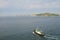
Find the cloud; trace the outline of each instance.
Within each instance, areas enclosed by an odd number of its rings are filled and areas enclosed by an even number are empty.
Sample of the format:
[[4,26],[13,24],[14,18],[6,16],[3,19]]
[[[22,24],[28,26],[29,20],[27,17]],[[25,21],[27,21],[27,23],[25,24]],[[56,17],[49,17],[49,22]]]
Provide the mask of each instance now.
[[0,8],[3,8],[8,6],[8,2],[4,0],[0,0]]
[[23,6],[22,7],[22,8],[29,9],[36,9],[47,8],[55,8],[60,7],[60,4],[56,2],[51,2],[53,3],[49,3],[39,4],[27,4]]
[[22,9],[20,8],[25,9],[34,9],[47,8],[53,8],[60,7],[60,2],[55,0],[56,1],[47,2],[47,0],[46,1],[42,0],[0,0],[0,8],[9,7],[10,9],[10,7],[18,9]]
[[60,7],[60,4],[57,2],[52,2],[50,3],[46,3],[42,5],[42,7],[47,8],[55,8]]
[[18,0],[11,2],[10,0],[10,6],[16,8],[21,9],[19,8],[25,9],[29,9],[35,6],[35,4],[38,4],[42,1],[40,0]]
[[24,1],[20,0],[18,0],[14,1],[11,5],[13,7],[18,9],[22,8],[23,9],[34,9],[47,8],[53,8],[60,7],[60,3],[58,1],[46,2],[45,2],[41,0],[32,0],[34,1],[30,0],[24,0],[26,1],[22,0]]

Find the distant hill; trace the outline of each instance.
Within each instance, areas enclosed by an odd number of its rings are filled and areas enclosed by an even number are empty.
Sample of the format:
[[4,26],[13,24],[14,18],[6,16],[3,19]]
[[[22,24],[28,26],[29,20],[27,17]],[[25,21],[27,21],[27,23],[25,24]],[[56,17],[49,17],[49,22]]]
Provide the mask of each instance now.
[[32,16],[60,16],[59,14],[51,13],[42,13],[38,14],[32,14]]

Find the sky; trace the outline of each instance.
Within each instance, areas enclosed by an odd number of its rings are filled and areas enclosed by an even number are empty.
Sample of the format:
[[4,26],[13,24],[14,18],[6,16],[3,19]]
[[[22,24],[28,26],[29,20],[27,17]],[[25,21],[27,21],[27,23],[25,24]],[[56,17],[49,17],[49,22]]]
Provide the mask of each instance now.
[[60,0],[0,0],[0,16],[13,16],[21,14],[29,14],[38,13],[42,13],[43,11],[43,13],[46,12],[47,12],[60,13]]

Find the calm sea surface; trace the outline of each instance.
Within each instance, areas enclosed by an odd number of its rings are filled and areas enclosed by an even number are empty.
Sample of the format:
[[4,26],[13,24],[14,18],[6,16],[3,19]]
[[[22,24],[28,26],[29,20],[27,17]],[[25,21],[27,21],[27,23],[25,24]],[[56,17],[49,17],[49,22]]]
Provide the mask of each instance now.
[[[29,16],[25,17],[0,17],[0,40],[60,40],[60,17],[36,17]],[[44,34],[45,32],[46,37],[39,37],[35,35],[32,34],[33,30],[38,27]]]

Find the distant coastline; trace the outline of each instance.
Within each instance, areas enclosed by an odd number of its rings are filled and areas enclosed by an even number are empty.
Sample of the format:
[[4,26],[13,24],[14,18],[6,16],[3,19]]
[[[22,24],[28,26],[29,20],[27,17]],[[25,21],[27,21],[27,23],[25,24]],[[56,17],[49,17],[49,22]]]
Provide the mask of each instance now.
[[42,13],[38,14],[32,14],[32,16],[60,16],[59,14],[51,13]]

